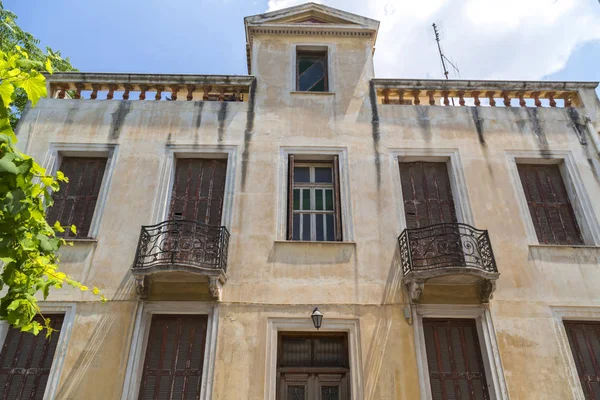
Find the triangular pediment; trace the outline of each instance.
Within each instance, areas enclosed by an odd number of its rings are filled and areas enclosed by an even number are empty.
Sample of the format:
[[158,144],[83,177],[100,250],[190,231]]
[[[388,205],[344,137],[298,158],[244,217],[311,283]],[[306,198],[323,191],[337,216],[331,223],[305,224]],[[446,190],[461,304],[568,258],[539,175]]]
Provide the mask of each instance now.
[[368,18],[316,3],[306,3],[301,5],[287,8],[271,12],[250,16],[245,18],[246,25],[255,26],[267,25],[271,26],[278,25],[286,25],[286,26],[299,24],[304,25],[319,25],[354,26],[358,28],[377,30],[379,22]]

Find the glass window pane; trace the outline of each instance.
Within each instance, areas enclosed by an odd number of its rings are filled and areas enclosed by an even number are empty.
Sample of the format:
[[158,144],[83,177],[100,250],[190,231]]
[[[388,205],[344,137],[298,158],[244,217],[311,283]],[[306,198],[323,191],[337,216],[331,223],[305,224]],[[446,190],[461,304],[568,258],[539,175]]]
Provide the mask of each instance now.
[[315,182],[322,183],[332,183],[333,181],[332,168],[328,167],[316,167],[315,170]]
[[293,192],[293,210],[299,210],[300,208],[300,189],[294,189]]
[[326,235],[327,241],[334,241],[335,239],[335,232],[334,215],[332,214],[326,214]]
[[324,91],[325,87],[324,83],[326,70],[324,58],[305,59],[300,59],[299,63],[298,90],[303,91],[311,90],[312,91]]
[[323,241],[325,240],[324,229],[324,223],[323,223],[325,215],[321,214],[317,214],[316,217],[316,240],[319,241]]
[[315,192],[315,203],[316,201],[315,208],[317,210],[323,210],[323,190],[319,189],[316,189]]
[[302,210],[311,210],[310,193],[310,189],[302,189]]
[[292,239],[295,240],[300,240],[300,214],[294,214],[293,217],[293,222]]
[[325,190],[326,202],[326,210],[334,210],[333,191],[332,189],[327,189]]
[[310,182],[310,168],[308,167],[295,167],[294,170],[294,182]]
[[311,214],[302,214],[302,240],[309,241],[311,240]]

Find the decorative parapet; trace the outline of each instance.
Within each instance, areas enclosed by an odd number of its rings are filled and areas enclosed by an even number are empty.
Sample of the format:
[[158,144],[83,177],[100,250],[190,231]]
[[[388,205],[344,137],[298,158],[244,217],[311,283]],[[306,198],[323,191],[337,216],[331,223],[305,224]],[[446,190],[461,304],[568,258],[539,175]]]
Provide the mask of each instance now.
[[114,100],[148,100],[191,101],[199,100],[208,101],[247,101],[254,78],[253,76],[233,75],[183,75],[161,74],[129,74],[107,73],[57,73],[47,76],[48,98],[65,99],[63,98],[97,100],[101,99]]
[[582,107],[581,99],[577,91],[581,89],[593,89],[599,86],[597,82],[504,81],[434,80],[384,79],[372,79],[372,84],[376,91],[378,104],[417,105],[444,106],[537,107]]

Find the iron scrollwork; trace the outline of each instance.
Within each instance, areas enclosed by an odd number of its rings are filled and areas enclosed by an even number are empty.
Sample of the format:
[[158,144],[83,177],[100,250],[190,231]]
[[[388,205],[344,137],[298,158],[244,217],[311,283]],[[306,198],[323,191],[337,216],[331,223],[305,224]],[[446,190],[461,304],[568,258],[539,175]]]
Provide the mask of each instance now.
[[213,226],[193,221],[179,220],[172,220],[149,226],[142,226],[133,272],[154,269],[162,269],[169,270],[175,265],[191,270],[219,270],[226,271],[229,236],[228,230],[222,226]]

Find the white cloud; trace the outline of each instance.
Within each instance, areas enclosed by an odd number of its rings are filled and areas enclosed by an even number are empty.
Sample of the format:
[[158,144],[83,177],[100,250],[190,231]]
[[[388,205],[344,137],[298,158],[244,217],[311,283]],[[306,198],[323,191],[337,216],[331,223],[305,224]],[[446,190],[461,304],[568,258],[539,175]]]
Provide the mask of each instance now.
[[[442,70],[431,24],[436,22],[441,30],[442,47],[445,54],[459,66],[461,79],[539,79],[563,69],[574,49],[586,42],[600,39],[600,5],[597,0],[360,0],[322,0],[316,2],[381,21],[375,56],[375,69],[378,77],[410,78],[443,78]],[[269,0],[269,11],[304,3],[298,0]],[[451,70],[451,77],[458,77]]]

